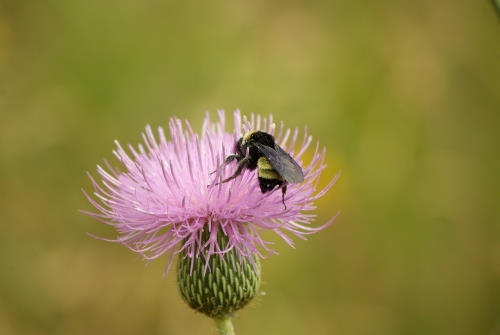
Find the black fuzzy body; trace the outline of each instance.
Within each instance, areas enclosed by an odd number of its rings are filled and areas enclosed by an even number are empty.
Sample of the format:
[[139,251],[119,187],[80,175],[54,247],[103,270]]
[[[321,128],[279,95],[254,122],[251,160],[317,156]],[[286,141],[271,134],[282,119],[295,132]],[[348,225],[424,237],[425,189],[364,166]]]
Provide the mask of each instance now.
[[305,179],[301,168],[289,154],[276,144],[273,136],[267,133],[260,131],[254,131],[246,134],[237,141],[235,145],[235,154],[227,157],[223,165],[224,166],[236,159],[238,163],[238,167],[235,173],[219,183],[224,183],[237,177],[242,171],[245,168],[252,170],[258,169],[258,179],[261,192],[265,193],[276,188],[281,188],[283,196],[283,205],[287,184],[300,183]]
[[[243,136],[236,144],[236,151],[244,157],[246,149],[248,148],[248,153],[249,161],[246,167],[250,170],[254,170],[259,167],[259,159],[265,158],[264,154],[257,146],[250,144],[246,146],[242,146]],[[258,178],[261,191],[263,193],[270,191],[276,187],[280,187],[284,184],[284,180],[276,177],[280,174],[272,167],[268,172],[274,172],[275,176],[267,178],[259,174]],[[264,132],[258,131],[253,133],[249,136],[249,140],[253,141],[272,148],[275,146],[275,141],[273,136]]]
[[246,167],[250,170],[255,170],[257,167],[259,158],[264,156],[260,149],[251,143],[255,142],[273,148],[275,145],[275,141],[273,136],[267,133],[259,131],[257,131],[248,136],[248,140],[253,142],[248,142],[244,145],[242,144],[244,137],[241,137],[237,142],[235,146],[235,150],[241,158],[237,157],[238,162],[245,157],[247,148],[248,148],[248,153],[249,161]]

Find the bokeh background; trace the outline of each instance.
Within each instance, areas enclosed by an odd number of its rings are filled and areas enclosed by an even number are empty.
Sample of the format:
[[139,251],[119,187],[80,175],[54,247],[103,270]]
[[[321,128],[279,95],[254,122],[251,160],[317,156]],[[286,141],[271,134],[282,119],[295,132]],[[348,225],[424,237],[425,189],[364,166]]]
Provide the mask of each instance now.
[[290,127],[305,125],[328,148],[328,169],[321,178],[323,185],[340,169],[343,175],[333,190],[319,202],[318,225],[339,210],[343,210],[335,225],[291,249],[279,241],[276,247],[281,254],[263,261],[263,295],[238,314],[234,322],[238,334],[500,334],[500,224],[499,204],[500,21],[489,1],[230,1],[91,0],[1,1],[0,9],[0,334],[216,334],[211,320],[193,312],[180,299],[173,271],[162,279],[166,257],[147,265],[124,247],[92,239],[86,233],[115,237],[114,230],[76,211],[91,208],[79,189],[92,189],[85,172],[112,155],[113,139],[136,145],[146,124],[166,126],[171,116],[189,119],[198,130],[205,111],[241,109],[243,113],[270,113]]

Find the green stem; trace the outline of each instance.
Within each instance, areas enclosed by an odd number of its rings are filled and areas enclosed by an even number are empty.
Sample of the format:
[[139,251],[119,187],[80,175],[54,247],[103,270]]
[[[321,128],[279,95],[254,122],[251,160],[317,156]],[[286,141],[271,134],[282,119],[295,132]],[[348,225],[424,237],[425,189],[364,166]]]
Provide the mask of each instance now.
[[220,335],[233,335],[235,334],[233,325],[230,317],[229,316],[225,316],[221,318],[216,318],[214,319],[216,324],[217,329]]

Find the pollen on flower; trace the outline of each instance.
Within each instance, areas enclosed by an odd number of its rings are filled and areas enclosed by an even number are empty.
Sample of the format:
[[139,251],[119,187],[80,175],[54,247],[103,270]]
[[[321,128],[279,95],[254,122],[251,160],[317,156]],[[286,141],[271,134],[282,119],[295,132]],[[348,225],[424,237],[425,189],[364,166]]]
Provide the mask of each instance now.
[[[188,122],[174,118],[169,121],[169,140],[160,126],[156,136],[149,125],[142,136],[143,143],[136,148],[128,144],[125,150],[117,140],[113,153],[122,165],[120,169],[112,167],[106,160],[103,166],[97,166],[98,181],[89,173],[94,190],[92,194],[84,193],[97,212],[83,212],[114,227],[118,234],[116,239],[99,238],[107,241],[118,242],[149,260],[168,254],[167,272],[175,254],[181,253],[192,260],[203,256],[209,269],[209,257],[235,251],[238,256],[253,262],[254,256],[264,257],[275,252],[259,233],[270,229],[280,236],[289,246],[294,246],[291,236],[305,239],[306,235],[320,231],[332,223],[338,213],[327,222],[317,227],[310,226],[314,218],[314,201],[321,197],[334,185],[339,175],[335,176],[322,190],[317,190],[318,179],[325,168],[325,151],[317,142],[310,162],[304,164],[302,156],[312,143],[312,137],[308,135],[306,128],[300,142],[298,127],[293,132],[281,123],[277,128],[272,117],[264,118],[258,115],[242,119],[239,111],[234,111],[234,130],[226,131],[224,111],[218,111],[218,122],[212,122],[207,112],[200,134],[195,133]],[[288,185],[285,198],[286,210],[282,204],[281,192],[261,193],[255,171],[244,170],[238,177],[226,183],[216,183],[234,173],[235,165],[229,164],[215,174],[209,174],[220,166],[226,156],[234,152],[236,141],[248,130],[261,130],[274,136],[278,144],[301,166],[304,176],[302,183]],[[228,241],[221,246],[217,234],[224,234]]]

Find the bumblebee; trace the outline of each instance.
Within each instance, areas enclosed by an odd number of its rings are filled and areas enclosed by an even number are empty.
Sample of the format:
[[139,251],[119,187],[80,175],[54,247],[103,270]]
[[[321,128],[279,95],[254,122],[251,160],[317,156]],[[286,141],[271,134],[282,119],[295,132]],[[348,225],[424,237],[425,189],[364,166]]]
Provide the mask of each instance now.
[[294,184],[304,181],[303,171],[296,161],[276,143],[274,137],[267,133],[260,131],[252,131],[247,133],[236,142],[235,147],[235,154],[229,155],[222,164],[215,172],[227,165],[236,159],[238,163],[237,168],[233,175],[216,184],[216,185],[227,182],[239,176],[245,167],[250,170],[257,170],[259,184],[262,194],[277,188],[282,189],[282,201],[286,210],[284,199],[288,184]]

